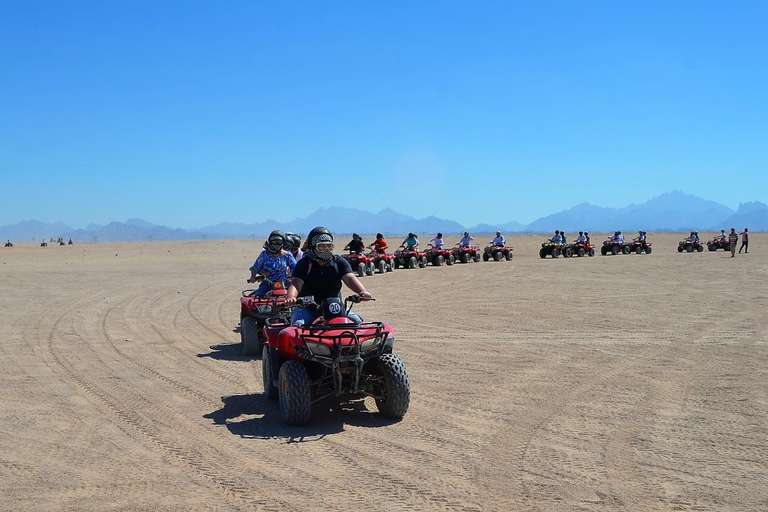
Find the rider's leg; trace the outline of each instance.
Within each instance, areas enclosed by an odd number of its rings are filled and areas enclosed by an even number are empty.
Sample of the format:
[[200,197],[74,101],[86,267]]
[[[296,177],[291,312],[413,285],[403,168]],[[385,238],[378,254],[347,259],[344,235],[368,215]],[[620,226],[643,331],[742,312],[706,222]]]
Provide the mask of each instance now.
[[293,312],[291,318],[291,325],[309,325],[313,323],[315,319],[320,316],[319,312],[318,312],[311,308],[307,307],[294,307]]

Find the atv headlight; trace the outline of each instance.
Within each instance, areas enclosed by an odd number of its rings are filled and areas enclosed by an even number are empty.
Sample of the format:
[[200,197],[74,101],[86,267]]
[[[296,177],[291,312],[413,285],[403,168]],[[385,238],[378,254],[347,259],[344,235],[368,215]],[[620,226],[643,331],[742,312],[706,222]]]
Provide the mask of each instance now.
[[366,352],[372,350],[376,348],[380,345],[381,341],[381,337],[376,337],[365,341],[361,345],[361,351]]
[[313,354],[323,356],[331,356],[331,351],[330,347],[324,344],[309,341],[305,341],[307,347]]

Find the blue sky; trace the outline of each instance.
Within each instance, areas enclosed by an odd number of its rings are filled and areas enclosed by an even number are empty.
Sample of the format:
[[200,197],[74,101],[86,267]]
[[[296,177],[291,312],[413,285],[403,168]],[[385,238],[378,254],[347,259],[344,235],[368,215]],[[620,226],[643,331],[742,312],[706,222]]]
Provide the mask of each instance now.
[[344,206],[376,211],[386,207],[421,218],[431,214],[463,223],[527,221],[585,202],[618,208],[676,189],[736,208],[741,201],[768,200],[768,2],[332,2],[95,2],[0,2],[0,226],[25,220],[62,221],[74,227],[138,217],[154,223],[189,228],[225,221],[252,223],[272,218],[283,221],[305,216],[321,206]]

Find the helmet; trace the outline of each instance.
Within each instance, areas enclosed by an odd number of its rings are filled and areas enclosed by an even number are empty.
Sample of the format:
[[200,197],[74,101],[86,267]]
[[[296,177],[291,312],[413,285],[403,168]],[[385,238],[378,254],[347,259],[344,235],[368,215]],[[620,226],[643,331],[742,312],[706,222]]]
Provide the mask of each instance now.
[[414,233],[410,232],[408,234],[408,238],[414,238],[416,235]]
[[333,235],[326,227],[318,226],[311,230],[307,238],[308,249],[307,253],[310,259],[323,263],[330,261],[333,256],[332,251],[324,251],[320,252],[316,251],[316,245],[319,243],[333,243]]
[[383,234],[381,233],[377,233],[376,235],[376,239],[379,240],[383,239]]
[[464,237],[468,237],[469,236],[469,232],[467,232],[465,231],[463,235]]
[[560,234],[560,232],[561,231],[557,230],[555,232],[556,235]]
[[580,236],[581,235],[585,233],[582,231],[579,232]]
[[499,236],[501,236],[501,232],[499,231],[497,231],[496,234],[497,238]]
[[287,249],[292,250],[300,249],[301,245],[301,237],[298,235],[290,232],[285,234],[286,241],[285,245]]
[[361,239],[360,235],[356,234],[358,233],[353,233],[352,237],[354,240],[358,240]]
[[279,254],[282,249],[286,239],[284,233],[280,230],[273,230],[269,235],[263,246],[266,251],[271,254]]
[[617,231],[617,234],[621,234],[621,231]]
[[437,233],[437,238],[442,238],[443,234],[441,233]]

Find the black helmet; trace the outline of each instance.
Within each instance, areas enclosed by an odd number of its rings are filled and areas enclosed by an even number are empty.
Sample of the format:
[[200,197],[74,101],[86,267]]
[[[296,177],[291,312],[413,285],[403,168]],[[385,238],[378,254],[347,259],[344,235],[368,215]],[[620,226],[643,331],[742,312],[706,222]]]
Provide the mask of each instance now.
[[580,231],[579,233],[580,235],[584,234],[583,231]]
[[377,233],[376,235],[376,239],[379,240],[383,239],[383,234],[381,233]]
[[353,233],[352,237],[354,240],[358,240],[361,239],[360,235],[356,234],[358,233]]
[[301,238],[299,235],[289,232],[285,236],[286,241],[285,246],[287,249],[292,250],[299,249],[301,246]]
[[408,238],[414,238],[417,236],[414,233],[410,232],[409,231]]
[[558,234],[560,234],[560,232],[561,231],[557,230],[555,232],[556,236]]
[[285,234],[280,230],[273,230],[269,235],[263,246],[265,250],[271,254],[277,254],[281,251],[286,240]]
[[308,248],[313,250],[318,242],[317,238],[327,234],[328,239],[323,241],[333,242],[333,236],[331,232],[326,227],[319,226],[312,229],[309,233],[307,239]]
[[443,234],[439,232],[438,232],[436,236],[438,237],[436,238],[442,238]]
[[501,232],[499,231],[497,231],[496,234],[497,238],[499,236],[501,236]]

